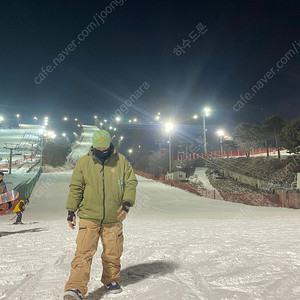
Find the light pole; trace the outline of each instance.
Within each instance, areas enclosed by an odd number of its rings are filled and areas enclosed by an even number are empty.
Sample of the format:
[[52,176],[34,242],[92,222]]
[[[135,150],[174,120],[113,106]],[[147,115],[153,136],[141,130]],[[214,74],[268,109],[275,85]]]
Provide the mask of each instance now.
[[10,150],[9,166],[9,174],[11,174],[12,166],[12,151],[16,149],[16,146],[14,147],[5,146],[4,149],[6,149]]
[[20,114],[16,114],[17,122],[19,126],[20,123]]
[[224,130],[220,129],[217,131],[218,136],[219,134],[220,144],[220,157],[222,157],[223,148],[222,143],[223,145],[223,137],[225,134]]
[[211,109],[207,107],[205,108],[204,108],[202,116],[203,118],[203,129],[204,145],[204,149],[205,157],[207,153],[207,149],[206,134],[206,129],[205,118],[210,115],[210,113]]
[[124,138],[123,136],[120,136],[119,141],[118,139],[117,149],[120,149],[121,144]]
[[171,141],[171,132],[174,127],[174,124],[171,122],[169,122],[165,124],[165,129],[168,134],[169,140],[169,173],[171,173],[172,169],[172,158]]
[[31,160],[32,162],[33,154],[34,150],[33,143],[32,144],[31,143],[32,147],[30,151],[31,153]]
[[41,168],[43,166],[43,162],[44,152],[44,132],[42,133],[41,148]]

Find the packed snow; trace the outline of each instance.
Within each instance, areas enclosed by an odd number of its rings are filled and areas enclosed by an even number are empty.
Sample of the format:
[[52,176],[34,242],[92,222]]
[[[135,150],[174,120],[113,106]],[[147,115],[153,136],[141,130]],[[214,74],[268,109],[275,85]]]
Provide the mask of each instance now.
[[[183,299],[233,300],[237,299],[290,300],[300,299],[300,211],[290,209],[248,206],[241,204],[204,198],[176,188],[138,176],[139,184],[137,190],[136,206],[132,208],[124,222],[124,232],[125,238],[121,277],[122,293],[117,295],[107,295],[100,280],[102,271],[101,256],[101,242],[93,261],[89,291],[84,299],[88,300],[111,299],[160,299],[164,300]],[[51,299],[62,299],[64,285],[69,276],[70,264],[74,254],[78,225],[74,231],[67,224],[65,207],[72,170],[59,172],[43,173],[35,187],[23,217],[24,225],[11,225],[13,215],[0,216],[0,236],[1,244],[0,267],[0,299],[30,300]],[[76,147],[81,155],[88,148],[90,143],[87,138],[86,145]]]
[[27,128],[9,129],[0,129],[0,165],[7,163],[9,156],[10,151],[3,147],[14,147],[12,148],[18,147],[16,148],[20,149],[13,152],[13,161],[18,160],[23,158],[23,155],[31,155],[30,149],[32,148],[33,143],[34,147],[38,144],[39,140],[39,128],[35,128],[25,127]]
[[73,166],[79,158],[86,154],[88,151],[92,143],[92,136],[95,130],[99,129],[95,126],[83,125],[83,132],[79,141],[77,141],[73,144],[72,151],[68,156],[66,166]]
[[[33,166],[38,163],[40,157],[35,157],[24,160],[24,156],[30,156],[32,147],[36,147],[39,141],[39,127],[35,126],[22,126],[22,128],[14,129],[0,129],[0,170],[6,171],[4,179],[8,189],[14,189],[18,185],[24,182],[33,178],[36,174],[38,168],[33,169],[35,170],[30,171]],[[9,166],[8,160],[10,156],[10,151],[3,147],[7,147],[18,148],[13,151],[12,160],[12,174],[8,174]]]

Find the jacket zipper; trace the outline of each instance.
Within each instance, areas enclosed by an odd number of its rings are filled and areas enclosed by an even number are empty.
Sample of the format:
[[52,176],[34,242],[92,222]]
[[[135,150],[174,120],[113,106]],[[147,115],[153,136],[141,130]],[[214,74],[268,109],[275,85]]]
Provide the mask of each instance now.
[[[101,169],[100,173],[103,172],[103,217],[101,221],[101,224],[99,225],[102,225],[105,218],[105,188],[104,173],[104,166],[105,162],[103,162],[102,165],[102,171]],[[117,153],[113,153],[107,160],[111,157]]]
[[105,216],[105,187],[104,172],[104,163],[105,163],[104,161],[102,165],[103,169],[102,167],[103,177],[103,219],[101,220],[101,224],[102,226]]

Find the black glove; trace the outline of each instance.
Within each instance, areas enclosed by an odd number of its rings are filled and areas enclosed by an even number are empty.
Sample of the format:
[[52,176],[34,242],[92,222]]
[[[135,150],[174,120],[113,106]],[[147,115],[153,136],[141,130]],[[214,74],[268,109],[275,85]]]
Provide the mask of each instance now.
[[127,201],[123,203],[122,206],[122,210],[126,212],[127,214],[129,211],[130,206],[131,208],[131,203]]
[[73,222],[73,217],[75,217],[75,213],[72,211],[68,211],[68,214],[67,221],[69,221]]

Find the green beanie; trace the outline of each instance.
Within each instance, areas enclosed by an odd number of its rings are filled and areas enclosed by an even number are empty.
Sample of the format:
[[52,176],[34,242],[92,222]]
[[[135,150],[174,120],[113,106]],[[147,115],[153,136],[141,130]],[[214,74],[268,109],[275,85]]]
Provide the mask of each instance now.
[[111,138],[110,133],[104,130],[97,130],[99,131],[95,131],[92,138],[93,146],[95,148],[101,147],[102,148],[109,148],[111,142]]

